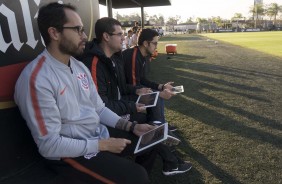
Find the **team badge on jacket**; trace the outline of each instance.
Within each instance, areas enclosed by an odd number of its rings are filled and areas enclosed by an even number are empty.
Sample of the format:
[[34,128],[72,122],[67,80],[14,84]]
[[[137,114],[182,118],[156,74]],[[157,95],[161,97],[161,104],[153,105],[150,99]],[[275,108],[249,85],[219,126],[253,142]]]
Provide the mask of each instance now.
[[79,73],[77,76],[78,80],[79,79],[81,86],[84,90],[89,90],[89,83],[87,77],[88,76],[84,73]]

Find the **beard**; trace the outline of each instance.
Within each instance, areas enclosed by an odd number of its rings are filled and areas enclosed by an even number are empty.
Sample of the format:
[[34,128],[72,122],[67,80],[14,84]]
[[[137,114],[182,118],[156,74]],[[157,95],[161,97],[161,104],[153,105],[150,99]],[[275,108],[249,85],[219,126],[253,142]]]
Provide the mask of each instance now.
[[147,49],[146,54],[147,52],[147,56],[151,56],[154,52],[155,51],[151,52],[151,50]]
[[84,49],[80,48],[80,43],[81,45],[83,41],[81,42],[77,45],[72,42],[74,41],[69,40],[65,37],[63,37],[63,38],[59,45],[59,50],[64,54],[66,54],[72,56],[78,56],[82,54]]

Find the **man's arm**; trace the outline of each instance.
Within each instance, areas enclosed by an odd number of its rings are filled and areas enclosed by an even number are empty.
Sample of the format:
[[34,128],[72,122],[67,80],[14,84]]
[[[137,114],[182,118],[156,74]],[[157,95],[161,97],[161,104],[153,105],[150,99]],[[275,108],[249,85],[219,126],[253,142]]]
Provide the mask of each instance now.
[[[96,83],[98,87],[98,92],[106,107],[107,107],[119,115],[123,115],[137,112],[137,110],[135,106],[135,102],[118,99],[118,91],[117,86],[115,86],[114,81],[110,81],[116,77],[110,75],[116,75],[113,73],[110,72],[112,71],[107,71],[107,68],[103,66],[103,64],[99,61],[97,65],[96,66],[96,78],[97,82]],[[109,76],[105,76],[108,74]]]
[[[20,110],[22,115],[26,121],[28,126],[42,156],[55,159],[58,159],[62,157],[78,157],[89,153],[98,152],[98,140],[94,139],[90,140],[76,139],[61,135],[62,125],[61,113],[57,105],[57,101],[54,96],[57,93],[51,89],[55,89],[53,85],[58,84],[51,79],[57,78],[53,75],[45,77],[39,76],[31,70],[24,70],[24,71],[18,80],[15,89],[15,100]],[[29,77],[31,73],[33,77]]]
[[132,122],[122,119],[120,119],[117,123],[115,128],[123,130],[134,133],[135,135],[140,136],[152,129],[154,128],[154,126],[147,124],[139,124],[136,122]]

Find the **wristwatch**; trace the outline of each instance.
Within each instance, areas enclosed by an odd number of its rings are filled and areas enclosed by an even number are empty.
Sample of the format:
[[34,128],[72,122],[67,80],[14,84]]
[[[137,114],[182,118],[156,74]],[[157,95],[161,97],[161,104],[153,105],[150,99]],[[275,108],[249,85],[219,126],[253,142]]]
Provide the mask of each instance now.
[[136,121],[133,121],[129,129],[130,132],[133,132],[135,127],[137,123]]
[[165,84],[163,84],[161,90],[162,92],[164,90]]

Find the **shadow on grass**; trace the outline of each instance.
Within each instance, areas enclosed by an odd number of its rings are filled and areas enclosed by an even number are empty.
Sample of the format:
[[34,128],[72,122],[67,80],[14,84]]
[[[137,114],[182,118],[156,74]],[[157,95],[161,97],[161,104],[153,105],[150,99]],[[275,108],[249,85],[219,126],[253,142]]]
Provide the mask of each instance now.
[[[259,140],[259,141],[269,143],[276,147],[280,149],[282,148],[282,138],[260,130],[246,126],[243,122],[240,122],[223,115],[219,113],[214,110],[211,110],[205,107],[195,103],[183,97],[179,100],[185,107],[181,108],[177,108],[177,110],[180,113],[197,120],[208,125],[227,131],[238,134],[239,135],[256,141]],[[265,118],[261,119],[262,117],[257,116],[253,114],[252,115],[257,118],[256,119],[261,121],[265,123],[266,125]],[[176,110],[174,107],[173,110]]]
[[195,35],[196,36],[192,36],[192,35],[189,37],[188,37],[185,35],[177,35],[177,36],[173,34],[169,35],[166,35],[168,36],[161,37],[159,41],[161,42],[172,41],[178,41],[193,40],[201,40],[204,39],[200,37]]
[[[198,71],[205,72],[209,72],[215,74],[221,74],[228,75],[233,77],[249,79],[252,76],[267,78],[271,79],[272,78],[281,78],[282,80],[282,75],[280,75],[272,74],[260,71],[247,69],[239,69],[234,67],[226,66],[222,66],[214,64],[202,63],[198,62],[199,61],[207,58],[203,56],[189,55],[177,54],[173,55],[169,54],[170,55],[159,53],[158,58],[158,60],[164,61],[167,60],[174,62],[175,61],[180,61],[185,62],[185,67],[187,64],[187,68]],[[191,63],[186,63],[186,61],[191,61]],[[196,62],[198,63],[196,65],[195,62]],[[174,66],[174,63],[171,65]],[[235,73],[236,75],[233,74]]]
[[[177,135],[182,140],[178,148],[185,152],[185,154],[186,154],[200,165],[214,176],[223,183],[241,184],[241,182],[236,179],[236,178],[229,174],[219,167],[213,163],[203,154],[199,152],[190,145],[185,139],[182,135],[180,131]],[[193,177],[198,177],[196,176],[195,176]]]
[[[216,65],[214,64],[195,62],[197,60],[205,59],[205,57],[198,56],[184,55],[171,55],[159,54],[161,58],[162,62],[166,59],[167,61],[167,56],[171,58],[168,60],[172,62],[166,62],[164,68],[172,68],[176,70],[175,68],[178,68],[187,69],[199,72],[204,72],[210,74],[208,75],[215,74],[215,75],[219,74],[231,77],[239,78],[244,79],[250,79],[250,75],[266,78],[276,78],[278,77],[282,79],[282,75],[277,75],[254,71],[248,70],[243,70],[230,67]],[[262,89],[241,84],[230,83],[226,81],[202,76],[205,80],[206,81],[214,82],[219,84],[223,84],[232,87],[241,88],[245,90],[256,91],[263,91]],[[183,68],[183,65],[185,65],[185,68]],[[198,77],[198,74],[195,76]],[[174,73],[178,74],[177,72]],[[192,73],[189,74],[192,75]]]
[[[248,78],[249,73],[244,70],[241,71],[238,69],[235,70],[229,67],[213,65],[214,64],[195,62],[198,60],[204,59],[204,57],[198,56],[182,55],[172,56],[176,59],[165,61],[161,59],[167,57],[165,54],[161,54],[159,60],[158,69],[165,73],[158,77],[160,77],[162,81],[169,81],[172,77],[176,84],[181,84],[185,86],[185,93],[182,94],[187,96],[203,103],[226,109],[234,112],[251,120],[258,122],[262,125],[280,130],[282,130],[282,124],[274,120],[249,112],[237,107],[233,107],[224,103],[217,99],[202,93],[201,91],[204,90],[217,91],[217,92],[233,94],[241,96],[250,100],[255,100],[260,102],[271,103],[269,99],[264,98],[257,95],[249,94],[252,93],[259,94],[265,92],[265,90],[258,87],[246,85],[241,83],[229,82],[223,79],[219,79],[208,77],[214,74],[219,74],[224,75],[230,78],[240,78],[239,82],[244,78]],[[255,73],[257,77],[266,78],[274,77],[275,78],[280,77],[280,76],[269,74],[264,72]],[[197,74],[195,72],[205,73],[207,75]],[[166,73],[170,73],[167,76]],[[208,84],[213,83],[214,85]]]
[[161,173],[162,167],[162,162],[160,157],[157,157],[153,170],[150,175],[151,181],[152,184],[164,184],[162,183],[169,184],[203,184],[205,183],[202,175],[196,168],[196,167],[193,166],[191,170],[185,173],[171,176],[165,176]]
[[[188,117],[195,120],[205,127],[210,127],[208,131],[212,131],[217,129],[222,130],[222,135],[230,135],[246,141],[259,142],[258,145],[265,143],[280,149],[282,148],[282,137],[278,134],[282,129],[281,118],[279,110],[280,95],[281,91],[279,86],[282,80],[282,76],[279,72],[281,67],[280,60],[269,55],[262,54],[244,49],[231,46],[222,48],[215,46],[210,51],[207,45],[198,41],[202,39],[191,37],[196,41],[182,43],[182,47],[189,47],[189,55],[178,54],[174,55],[159,54],[156,60],[151,63],[153,71],[148,75],[152,75],[154,81],[164,82],[173,80],[176,85],[184,85],[185,91],[166,103],[165,107],[184,115]],[[238,173],[233,173],[229,170],[224,171],[224,166],[218,165],[209,160],[209,155],[205,155],[192,146],[184,137],[187,136],[185,132],[179,134],[183,142],[179,147],[184,154],[190,157],[219,180],[223,183],[239,183],[244,180]],[[195,169],[191,171],[193,181],[204,183],[209,176],[202,175],[197,173],[194,178],[192,171],[199,171]],[[184,40],[176,36],[176,39],[171,39],[171,43],[176,40]],[[230,139],[224,146],[229,146]],[[236,58],[236,57],[244,54],[244,57]],[[227,163],[230,160],[222,160]],[[265,60],[270,62],[265,64]],[[269,97],[270,94],[275,97]],[[273,111],[269,109],[273,107]],[[239,175],[240,178],[235,178]],[[204,47],[205,49],[199,50]]]

